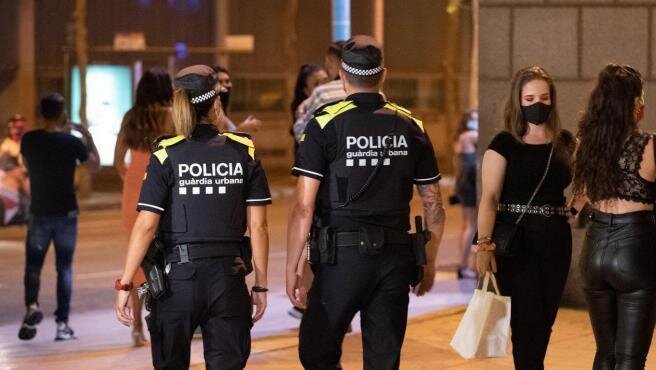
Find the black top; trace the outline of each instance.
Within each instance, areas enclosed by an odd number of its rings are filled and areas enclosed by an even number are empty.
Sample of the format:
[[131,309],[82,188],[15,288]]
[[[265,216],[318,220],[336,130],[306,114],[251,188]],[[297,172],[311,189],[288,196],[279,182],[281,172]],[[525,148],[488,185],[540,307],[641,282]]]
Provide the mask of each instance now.
[[[488,148],[502,155],[507,161],[506,170],[500,203],[511,204],[526,204],[544,174],[552,144],[527,144],[517,141],[508,131],[502,131],[494,137]],[[559,138],[558,150],[554,152],[550,169],[541,188],[534,199],[532,205],[537,206],[548,204],[555,206],[565,205],[564,189],[569,185],[572,179],[572,172],[570,164],[570,156],[574,149],[574,137],[569,131],[563,130]]]
[[155,152],[150,160],[142,187],[137,209],[162,214],[159,228],[160,237],[168,244],[228,241],[240,241],[246,230],[246,207],[270,204],[271,198],[265,174],[259,162],[254,159],[254,148],[248,135],[228,134],[221,135],[213,125],[198,124],[190,139],[177,137],[160,142],[160,149]]
[[53,132],[48,132],[44,130],[35,130],[25,134],[21,141],[21,151],[30,175],[31,202],[30,211],[34,216],[66,216],[69,212],[77,210],[77,203],[74,188],[74,171],[77,164],[88,160],[88,150],[81,140],[67,133]]
[[[325,225],[331,225],[341,229],[353,229],[362,224],[372,224],[404,231],[409,230],[409,203],[413,194],[413,184],[423,185],[438,182],[440,175],[432,145],[419,120],[413,118],[407,110],[384,100],[381,94],[373,93],[359,93],[320,109],[308,124],[302,137],[292,174],[316,179],[322,182],[319,192],[318,210]],[[346,201],[361,189],[380,161],[382,165],[370,186],[361,197],[345,206]],[[387,145],[387,156],[383,155]]]
[[619,163],[622,174],[622,181],[617,191],[617,197],[621,199],[648,204],[652,204],[656,199],[656,182],[647,181],[641,177],[639,173],[644,151],[647,144],[652,135],[647,133],[634,132],[625,143],[621,154]]

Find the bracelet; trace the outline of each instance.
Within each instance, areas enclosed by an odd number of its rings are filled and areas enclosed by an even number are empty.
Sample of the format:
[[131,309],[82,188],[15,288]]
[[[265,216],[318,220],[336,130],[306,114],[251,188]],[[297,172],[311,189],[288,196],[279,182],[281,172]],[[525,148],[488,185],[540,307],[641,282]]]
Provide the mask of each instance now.
[[488,236],[489,237],[485,237],[477,239],[476,244],[477,245],[490,244],[492,242],[492,238]]
[[493,244],[491,240],[485,243],[476,244],[472,249],[475,253],[477,253],[481,251],[490,251],[490,252],[494,251],[496,246]]
[[268,292],[268,289],[264,287],[258,286],[253,286],[251,290],[256,293],[263,293]]

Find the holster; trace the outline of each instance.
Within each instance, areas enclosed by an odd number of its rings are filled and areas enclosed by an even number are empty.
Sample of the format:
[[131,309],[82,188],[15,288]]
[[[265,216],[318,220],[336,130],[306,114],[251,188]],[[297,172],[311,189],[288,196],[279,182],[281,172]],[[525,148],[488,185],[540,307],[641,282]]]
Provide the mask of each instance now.
[[416,287],[423,278],[424,270],[424,266],[427,262],[426,245],[430,239],[431,235],[429,231],[423,229],[423,224],[421,216],[415,216],[415,225],[416,233],[411,234],[412,246],[415,264],[415,274],[414,278],[411,282],[411,286]]
[[166,253],[164,244],[159,239],[155,238],[151,243],[143,260],[142,261],[141,266],[144,271],[146,277],[150,299],[159,299],[167,290],[166,280],[164,276],[165,260]]
[[334,231],[330,226],[320,228],[318,232],[317,243],[319,258],[319,262],[323,264],[331,264],[331,265],[336,263],[336,247],[334,241]]
[[249,274],[254,270],[252,259],[253,258],[252,253],[252,246],[250,237],[244,236],[241,244],[240,251],[240,255],[245,265],[246,270],[245,275]]

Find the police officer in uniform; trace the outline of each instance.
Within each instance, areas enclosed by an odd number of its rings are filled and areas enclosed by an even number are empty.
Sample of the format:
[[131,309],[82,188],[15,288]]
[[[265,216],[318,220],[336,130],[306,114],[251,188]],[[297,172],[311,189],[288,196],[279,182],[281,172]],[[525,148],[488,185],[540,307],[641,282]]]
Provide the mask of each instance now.
[[[129,325],[133,319],[129,301],[130,282],[148,247],[155,236],[165,244],[167,293],[153,302],[150,314],[146,319],[151,336],[153,363],[156,369],[185,369],[189,367],[191,338],[196,327],[202,327],[206,369],[243,369],[250,354],[250,330],[253,322],[261,318],[266,307],[268,242],[265,205],[272,203],[267,180],[260,163],[254,159],[254,146],[248,135],[220,134],[217,127],[221,121],[222,110],[211,67],[193,66],[181,70],[174,81],[175,89],[172,113],[178,136],[160,141],[148,164],[138,204],[139,214],[130,238],[124,274],[117,281],[116,315],[120,322]],[[242,258],[246,230],[251,234],[255,282],[250,294],[245,283],[245,273],[250,259]],[[257,307],[252,317],[252,305]]]
[[[432,289],[435,270],[435,260],[444,225],[444,213],[438,182],[440,175],[432,145],[420,121],[403,108],[386,101],[379,91],[386,74],[381,47],[372,37],[360,35],[350,39],[344,45],[340,75],[348,96],[345,100],[320,108],[304,132],[292,173],[298,177],[295,203],[290,214],[286,271],[287,293],[293,305],[306,306],[299,333],[299,348],[300,360],[306,369],[338,369],[344,335],[354,315],[359,311],[361,316],[365,369],[398,369],[407,320],[408,295],[413,278],[419,282],[413,289],[418,296]],[[413,194],[413,185],[417,185],[423,204],[426,226],[432,237],[426,248],[427,260],[423,275],[417,279],[409,232],[409,203]],[[321,228],[312,232],[310,254],[315,278],[308,294],[297,274],[297,266],[311,227],[316,202]]]

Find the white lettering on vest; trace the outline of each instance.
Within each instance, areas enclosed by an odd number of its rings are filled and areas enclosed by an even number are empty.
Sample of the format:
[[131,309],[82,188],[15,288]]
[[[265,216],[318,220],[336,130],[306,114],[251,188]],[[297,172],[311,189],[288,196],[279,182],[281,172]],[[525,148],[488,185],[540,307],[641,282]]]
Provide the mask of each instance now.
[[200,164],[198,163],[186,164],[182,163],[178,165],[178,177],[183,177],[183,175],[188,174],[193,177],[197,177],[201,176],[205,177],[228,176],[243,176],[243,169],[241,163],[204,163]]
[[392,136],[388,135],[386,136],[346,136],[346,147],[348,151],[354,146],[361,150],[391,148],[408,148],[406,137],[402,135]]

